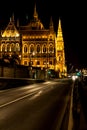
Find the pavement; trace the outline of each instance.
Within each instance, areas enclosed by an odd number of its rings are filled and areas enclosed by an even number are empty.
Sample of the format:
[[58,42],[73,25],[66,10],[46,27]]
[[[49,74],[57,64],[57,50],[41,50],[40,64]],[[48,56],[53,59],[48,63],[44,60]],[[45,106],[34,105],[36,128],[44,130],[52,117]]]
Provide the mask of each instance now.
[[73,101],[72,113],[72,117],[73,125],[72,130],[87,130],[87,83],[85,83],[82,81],[77,81],[74,83],[73,92],[73,99],[72,103]]

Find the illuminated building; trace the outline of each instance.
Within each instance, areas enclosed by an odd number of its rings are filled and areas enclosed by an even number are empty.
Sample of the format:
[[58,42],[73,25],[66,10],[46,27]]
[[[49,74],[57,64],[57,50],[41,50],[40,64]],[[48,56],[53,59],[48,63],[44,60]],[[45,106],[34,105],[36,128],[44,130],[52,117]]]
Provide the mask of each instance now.
[[17,22],[17,26],[16,26],[14,18],[14,15],[13,15],[8,24],[5,30],[1,31],[0,44],[0,58],[10,59],[13,57],[15,57],[17,64],[19,64],[27,66],[37,67],[42,69],[44,68],[47,70],[45,71],[52,70],[58,72],[59,76],[60,77],[67,74],[67,68],[65,64],[65,57],[64,44],[61,25],[61,20],[59,19],[57,35],[56,34],[54,30],[54,26],[53,24],[52,17],[50,20],[49,29],[45,29],[44,25],[42,23],[38,17],[38,14],[36,10],[36,5],[34,9],[33,19],[27,25],[23,26],[20,26]]

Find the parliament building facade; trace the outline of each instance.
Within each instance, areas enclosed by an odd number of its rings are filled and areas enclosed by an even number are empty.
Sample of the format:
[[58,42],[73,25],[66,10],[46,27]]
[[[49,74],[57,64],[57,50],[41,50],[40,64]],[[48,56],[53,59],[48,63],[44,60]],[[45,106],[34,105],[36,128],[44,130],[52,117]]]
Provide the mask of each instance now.
[[33,67],[44,69],[46,70],[44,71],[52,70],[58,73],[59,77],[66,76],[67,74],[67,67],[65,63],[65,57],[64,42],[63,37],[61,24],[61,20],[59,18],[57,34],[56,33],[54,30],[54,26],[53,23],[52,18],[50,19],[49,28],[50,29],[45,29],[44,25],[42,23],[38,17],[38,14],[36,10],[36,6],[35,5],[34,10],[33,18],[28,24],[24,26],[20,26],[18,22],[16,26],[15,24],[14,15],[11,17],[9,22],[5,30],[1,30],[0,41],[0,59],[4,59],[6,62],[10,62],[11,59],[15,59],[16,64]]

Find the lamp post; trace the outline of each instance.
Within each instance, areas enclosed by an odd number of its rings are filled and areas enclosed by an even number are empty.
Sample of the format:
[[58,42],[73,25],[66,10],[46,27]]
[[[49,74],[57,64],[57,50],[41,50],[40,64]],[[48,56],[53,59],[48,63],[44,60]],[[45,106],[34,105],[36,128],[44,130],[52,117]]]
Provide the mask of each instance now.
[[32,78],[32,67],[31,58],[32,54],[30,54],[29,57],[30,61],[29,59],[29,77]]
[[50,63],[47,62],[43,64],[47,67],[46,68],[45,70],[46,74],[45,76],[47,80],[48,78],[48,64]]
[[[34,76],[33,75],[32,67],[32,63],[31,59],[34,55],[35,57],[35,52],[34,51],[30,53],[30,57],[29,66],[30,70],[29,68],[30,76],[30,78],[33,78]],[[35,75],[35,79],[36,77]]]
[[35,70],[33,72],[33,78],[37,79],[37,66],[36,66],[37,64],[37,60],[35,59],[36,57],[36,52],[34,51],[33,50],[32,55],[33,56],[35,63],[34,61],[35,65]]

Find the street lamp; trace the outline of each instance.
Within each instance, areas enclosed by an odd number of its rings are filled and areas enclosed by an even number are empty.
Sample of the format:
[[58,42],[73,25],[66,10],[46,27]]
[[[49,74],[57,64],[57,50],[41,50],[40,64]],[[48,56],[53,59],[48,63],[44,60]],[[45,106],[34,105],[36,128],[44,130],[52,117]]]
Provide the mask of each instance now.
[[19,55],[19,61],[21,65],[21,55]]
[[[29,68],[30,72],[30,78],[33,78],[33,74],[32,67],[32,63],[31,59],[34,55],[35,57],[35,51],[32,51],[29,56],[30,60],[29,62],[29,66],[30,70]],[[35,75],[35,77],[36,77],[36,76]]]

